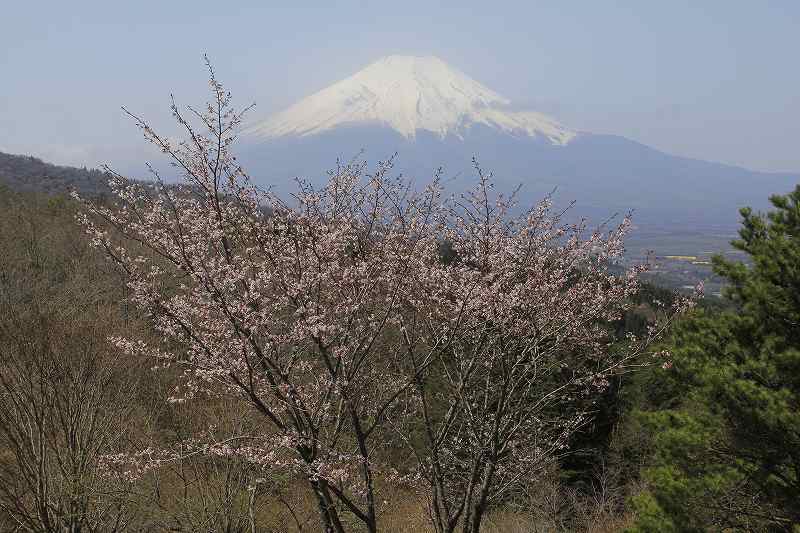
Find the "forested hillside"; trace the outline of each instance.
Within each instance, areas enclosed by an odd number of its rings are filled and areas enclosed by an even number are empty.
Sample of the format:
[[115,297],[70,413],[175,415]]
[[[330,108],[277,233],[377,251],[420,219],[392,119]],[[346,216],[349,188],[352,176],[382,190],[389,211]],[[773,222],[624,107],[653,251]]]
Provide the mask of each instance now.
[[108,174],[102,170],[53,165],[32,156],[7,154],[0,152],[0,184],[6,185],[15,190],[20,191],[51,193],[65,193],[74,189],[82,194],[94,196],[108,194]]

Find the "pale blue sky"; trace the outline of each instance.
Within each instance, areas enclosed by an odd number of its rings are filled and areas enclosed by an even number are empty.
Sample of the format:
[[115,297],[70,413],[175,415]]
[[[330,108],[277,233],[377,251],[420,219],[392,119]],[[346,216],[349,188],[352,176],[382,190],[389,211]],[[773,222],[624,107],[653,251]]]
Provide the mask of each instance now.
[[320,88],[351,74],[375,59],[390,54],[436,55],[517,103],[547,112],[571,127],[594,132],[619,134],[672,153],[766,170],[800,171],[800,1],[733,0],[482,2],[266,2],[96,1],[4,2],[0,24],[0,150],[33,154],[58,163],[96,165],[106,162],[129,168],[146,153],[137,131],[118,109],[122,104],[160,124],[167,124],[170,91],[183,103],[202,103],[206,93],[202,53],[209,53],[221,78],[240,103],[257,102],[253,118],[263,117]]

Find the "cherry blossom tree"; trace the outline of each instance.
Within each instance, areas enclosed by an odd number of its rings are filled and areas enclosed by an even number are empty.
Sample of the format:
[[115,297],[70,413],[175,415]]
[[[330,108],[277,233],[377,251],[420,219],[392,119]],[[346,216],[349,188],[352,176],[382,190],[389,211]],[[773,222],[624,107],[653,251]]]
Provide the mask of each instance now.
[[173,102],[172,113],[189,138],[177,145],[134,116],[147,139],[168,155],[184,179],[179,185],[167,184],[154,169],[154,183],[135,183],[116,174],[111,184],[119,204],[113,207],[87,202],[82,221],[95,246],[101,247],[126,275],[132,301],[148,314],[165,342],[155,347],[134,339],[111,339],[124,354],[154,357],[161,365],[182,367],[182,379],[171,400],[182,402],[203,395],[234,397],[248,403],[265,422],[263,431],[215,441],[200,435],[177,450],[147,450],[123,458],[109,458],[109,467],[134,459],[133,475],[181,455],[198,453],[242,456],[268,469],[283,468],[303,476],[316,497],[325,531],[345,531],[340,514],[343,509],[360,519],[369,531],[376,531],[375,456],[387,441],[379,437],[384,419],[408,414],[399,400],[409,391],[417,375],[407,372],[406,339],[413,339],[428,351],[418,354],[417,372],[422,373],[440,346],[427,340],[425,328],[405,327],[403,338],[396,333],[401,325],[419,322],[418,315],[427,311],[438,262],[441,227],[439,189],[436,183],[416,194],[405,181],[390,177],[391,163],[381,164],[375,173],[367,175],[362,164],[341,165],[321,189],[301,181],[291,202],[255,187],[229,151],[243,115],[230,109],[230,97],[211,72],[212,103],[202,112],[189,109],[203,129],[197,131]]
[[[655,361],[641,357],[674,317],[693,301],[683,298],[675,309],[663,309],[645,338],[614,339],[610,324],[622,318],[639,286],[638,274],[648,267],[644,263],[624,271],[616,264],[623,254],[623,239],[630,227],[629,217],[610,230],[587,231],[585,222],[568,224],[547,198],[530,210],[515,215],[514,198],[493,194],[491,181],[476,164],[478,187],[451,206],[445,232],[454,258],[444,274],[446,281],[435,285],[438,310],[429,340],[446,346],[425,373],[413,363],[420,410],[418,431],[424,435],[423,445],[416,448],[420,470],[429,487],[431,519],[437,531],[450,532],[460,527],[465,533],[478,532],[487,509],[536,476],[565,450],[569,439],[590,417],[593,404],[601,395],[614,375]],[[438,327],[437,319],[458,316],[458,328]]]
[[[222,438],[209,431],[183,442],[179,449],[149,450],[107,458],[106,468],[134,477],[162,463],[196,454],[242,458],[268,473],[280,469],[301,477],[315,497],[324,532],[344,532],[352,516],[370,532],[378,531],[379,491],[375,476],[390,480],[415,472],[394,470],[389,452],[403,444],[417,456],[417,476],[430,491],[431,517],[438,531],[478,531],[487,506],[564,446],[569,435],[580,426],[608,377],[640,355],[646,342],[620,353],[612,349],[606,324],[620,315],[637,286],[638,268],[620,276],[608,273],[608,265],[620,255],[628,221],[612,232],[584,235],[584,225],[565,226],[545,202],[521,216],[512,216],[513,202],[491,193],[490,179],[481,173],[477,190],[460,201],[444,198],[438,178],[419,190],[404,178],[393,177],[391,160],[370,173],[362,163],[340,165],[321,186],[300,180],[292,198],[283,198],[255,186],[231,152],[244,113],[232,110],[230,97],[210,69],[213,100],[204,110],[171,108],[187,139],[177,143],[155,132],[145,121],[131,114],[146,138],[170,158],[182,181],[168,184],[155,169],[152,183],[132,182],[113,172],[114,206],[88,202],[80,219],[95,246],[103,249],[125,274],[132,301],[150,317],[162,340],[158,346],[127,338],[111,339],[123,355],[153,357],[161,367],[178,367],[181,378],[170,400],[183,403],[202,396],[234,399],[245,403],[260,422],[253,431]],[[447,243],[455,257],[443,258],[443,243]]]

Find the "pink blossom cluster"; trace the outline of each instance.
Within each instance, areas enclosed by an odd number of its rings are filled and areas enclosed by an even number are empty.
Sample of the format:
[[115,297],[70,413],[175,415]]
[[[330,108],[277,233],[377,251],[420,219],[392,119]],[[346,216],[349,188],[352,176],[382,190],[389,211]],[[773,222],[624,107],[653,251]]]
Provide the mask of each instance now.
[[[183,402],[201,396],[232,398],[246,403],[270,425],[263,434],[189,441],[178,451],[147,450],[105,459],[109,470],[131,461],[131,480],[163,462],[193,454],[240,457],[265,469],[289,469],[304,476],[321,503],[322,519],[336,525],[332,502],[338,502],[370,526],[375,520],[374,476],[379,471],[395,479],[421,479],[432,487],[433,508],[450,520],[456,502],[494,498],[565,447],[570,435],[585,421],[593,398],[609,385],[609,378],[635,359],[663,329],[658,324],[646,339],[632,339],[623,352],[613,350],[608,324],[623,317],[645,265],[614,275],[608,270],[622,255],[631,220],[625,217],[617,227],[588,230],[585,222],[566,224],[548,199],[522,213],[512,198],[494,194],[490,178],[479,170],[477,188],[460,197],[444,197],[438,177],[419,191],[405,178],[393,176],[391,160],[370,173],[362,163],[341,164],[320,187],[300,180],[295,194],[287,200],[254,186],[230,151],[242,114],[230,111],[230,97],[212,77],[213,103],[203,113],[192,111],[202,126],[197,131],[173,103],[173,116],[187,131],[187,140],[174,144],[137,119],[146,138],[167,154],[184,179],[177,185],[166,184],[154,170],[154,183],[133,183],[116,174],[111,182],[117,205],[87,202],[80,218],[93,246],[103,249],[125,275],[132,300],[151,320],[162,341],[155,346],[136,339],[111,338],[122,357],[153,357],[156,368],[178,368],[181,376],[170,401]],[[418,459],[418,471],[398,472],[378,458],[403,438]],[[477,468],[488,476],[485,494],[470,486]],[[425,445],[410,444],[415,430],[426,436]],[[442,257],[445,244],[453,257]]]

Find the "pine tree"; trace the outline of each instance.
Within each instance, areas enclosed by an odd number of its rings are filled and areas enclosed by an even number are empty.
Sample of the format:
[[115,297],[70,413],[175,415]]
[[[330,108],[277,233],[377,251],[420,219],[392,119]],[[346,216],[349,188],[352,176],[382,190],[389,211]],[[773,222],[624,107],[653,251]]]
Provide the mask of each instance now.
[[656,409],[638,415],[652,431],[653,461],[643,474],[649,483],[649,490],[633,498],[638,517],[636,531],[701,531],[726,529],[765,531],[800,531],[800,343],[800,185],[791,194],[770,198],[775,209],[764,216],[742,208],[742,226],[733,246],[747,255],[747,261],[732,261],[718,256],[714,261],[715,271],[729,280],[725,295],[734,304],[731,311],[714,314],[698,312],[678,326],[671,340],[672,368],[659,377],[660,401]]

